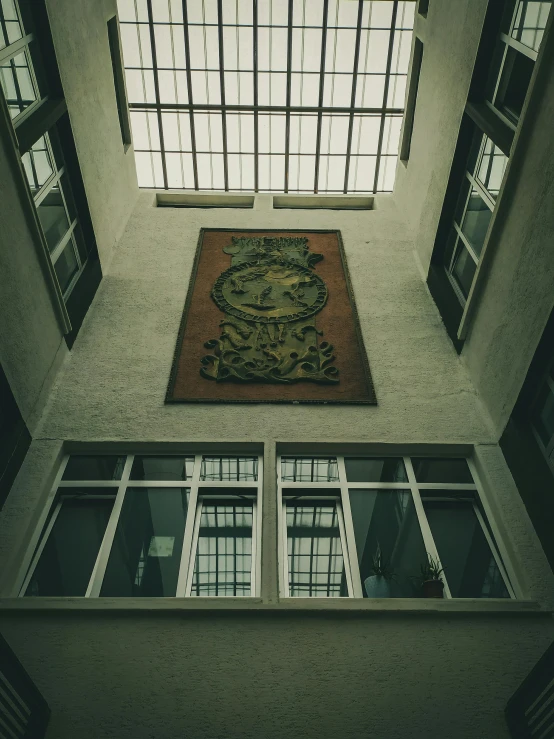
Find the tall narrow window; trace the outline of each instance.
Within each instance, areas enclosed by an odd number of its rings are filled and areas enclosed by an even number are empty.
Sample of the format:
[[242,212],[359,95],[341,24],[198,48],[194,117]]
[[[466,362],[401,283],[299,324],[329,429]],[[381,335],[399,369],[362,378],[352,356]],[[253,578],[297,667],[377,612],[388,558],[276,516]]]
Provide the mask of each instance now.
[[124,74],[118,20],[116,15],[107,22],[108,35],[113,75],[117,108],[120,127],[123,144],[127,147],[132,143],[127,99]]
[[[420,39],[416,37],[414,43],[411,72],[409,79],[409,85],[406,104],[400,151],[400,160],[405,162],[409,159],[414,122],[417,100],[419,82],[423,57],[423,44]],[[422,4],[420,3],[420,9]]]

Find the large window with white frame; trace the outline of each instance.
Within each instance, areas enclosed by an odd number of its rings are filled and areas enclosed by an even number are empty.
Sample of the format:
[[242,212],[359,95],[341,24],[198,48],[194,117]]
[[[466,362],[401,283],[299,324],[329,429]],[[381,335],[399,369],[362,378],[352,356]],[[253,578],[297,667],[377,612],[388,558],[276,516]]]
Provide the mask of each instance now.
[[51,495],[51,504],[37,533],[20,590],[21,596],[137,597],[256,596],[260,591],[260,559],[262,458],[256,455],[171,454],[71,455],[62,460]]
[[[431,557],[443,570],[444,595],[448,598],[508,598],[516,596],[495,537],[471,462],[463,458],[448,458],[364,456],[304,457],[282,456],[278,460],[278,482],[280,549],[280,593],[286,597],[421,597],[420,573]],[[386,578],[376,574],[376,564],[386,568]]]

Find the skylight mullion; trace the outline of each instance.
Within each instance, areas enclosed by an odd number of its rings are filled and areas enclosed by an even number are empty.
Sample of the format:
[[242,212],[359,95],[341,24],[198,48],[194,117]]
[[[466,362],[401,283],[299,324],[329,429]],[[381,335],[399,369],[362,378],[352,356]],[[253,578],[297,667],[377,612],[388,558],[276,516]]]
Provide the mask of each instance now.
[[257,0],[253,0],[253,92],[254,114],[254,191],[258,193],[259,187],[259,137],[258,114],[257,105],[258,107],[258,5]]
[[[293,4],[294,0],[289,0],[288,7],[287,49],[286,107],[290,109],[291,99],[291,84],[292,62],[292,42]],[[284,193],[288,192],[289,185],[290,129],[290,110],[287,110],[285,120],[285,158],[284,181]]]
[[198,176],[198,170],[196,144],[195,127],[193,108],[193,96],[191,70],[190,55],[190,46],[188,16],[187,0],[182,0],[183,18],[183,29],[185,50],[186,68],[186,73],[188,92],[190,129],[191,135],[191,142],[194,182],[194,189],[199,191]]
[[[164,185],[164,189],[168,190],[168,183],[164,141],[162,123],[160,94],[157,63],[156,46],[153,18],[152,5],[152,0],[146,0],[148,16],[153,70],[157,117],[158,121],[160,148],[162,169]],[[153,172],[154,178],[155,185],[155,172]]]
[[345,195],[348,191],[348,180],[349,174],[354,115],[353,110],[355,103],[357,86],[358,66],[362,25],[363,7],[364,0],[358,0],[358,10],[357,27],[354,56],[352,81],[351,104],[352,109],[349,116],[349,125],[346,150],[345,174],[343,191]]
[[385,114],[388,94],[392,56],[394,44],[394,38],[397,14],[398,10],[398,0],[395,0],[393,6],[390,31],[385,78],[383,100],[381,114],[381,120],[376,159],[376,163],[373,192],[377,192],[381,155],[385,121]]
[[223,40],[223,15],[222,0],[217,0],[218,25],[219,53],[220,89],[222,110],[221,109],[222,123],[223,157],[224,177],[224,187],[225,191],[229,191],[228,172],[227,137],[226,114],[225,89],[224,47]]
[[323,10],[322,27],[321,58],[319,94],[318,103],[319,107],[317,124],[316,145],[315,171],[314,184],[314,193],[318,193],[318,187],[321,141],[321,136],[323,116],[322,110],[323,102],[325,73],[326,53],[327,20],[328,12],[328,6],[329,0],[324,0]]

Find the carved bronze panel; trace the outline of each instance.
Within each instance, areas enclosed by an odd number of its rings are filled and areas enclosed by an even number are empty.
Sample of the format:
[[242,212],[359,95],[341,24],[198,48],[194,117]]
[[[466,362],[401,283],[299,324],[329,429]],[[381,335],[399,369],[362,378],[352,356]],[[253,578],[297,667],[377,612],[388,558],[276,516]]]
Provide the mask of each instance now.
[[338,232],[219,231],[207,229],[202,232],[192,275],[169,384],[167,402],[295,402],[376,403]]

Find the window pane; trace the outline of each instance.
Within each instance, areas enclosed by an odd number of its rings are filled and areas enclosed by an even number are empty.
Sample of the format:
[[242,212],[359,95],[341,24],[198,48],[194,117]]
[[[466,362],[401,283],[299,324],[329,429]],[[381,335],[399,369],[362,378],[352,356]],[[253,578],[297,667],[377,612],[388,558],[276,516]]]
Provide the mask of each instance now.
[[58,183],[47,194],[37,207],[37,211],[39,218],[49,249],[51,253],[55,248],[67,231],[69,227],[69,223]]
[[62,293],[65,293],[69,286],[74,276],[77,272],[79,268],[75,252],[75,248],[71,237],[56,262],[54,267],[60,286]]
[[135,456],[130,475],[130,480],[154,480],[159,481],[170,480],[174,481],[185,480],[191,480],[193,473],[194,461],[194,457],[174,456]]
[[92,481],[97,480],[119,480],[121,477],[126,457],[113,455],[100,456],[78,455],[71,455],[66,466],[62,480]]
[[[459,501],[443,502],[424,500],[423,504],[438,552],[451,593],[453,598],[509,598],[510,596],[477,516],[472,502]],[[452,494],[445,490],[445,495]]]
[[426,483],[468,483],[472,484],[474,482],[466,460],[462,458],[412,458],[412,462],[415,475],[417,482]]
[[407,481],[403,460],[400,458],[345,458],[346,477],[348,482],[402,482]]
[[281,472],[283,481],[305,482],[334,482],[339,480],[337,458],[305,458],[283,457],[281,463]]
[[458,241],[458,250],[452,271],[454,277],[464,296],[467,298],[469,294],[477,266],[473,258],[465,247],[460,238]]
[[480,256],[483,245],[490,220],[491,220],[492,212],[483,200],[476,189],[472,188],[469,198],[465,215],[462,224],[461,229],[473,248],[477,257]]
[[23,33],[18,18],[15,6],[13,0],[0,0],[0,32],[0,49],[13,43],[17,40],[22,37]]
[[54,172],[54,167],[49,149],[47,148],[46,137],[41,137],[33,146],[31,150],[22,156],[22,161],[32,194],[35,195],[51,176]]
[[23,111],[37,99],[35,88],[30,74],[28,61],[26,53],[22,52],[14,57],[2,63],[0,67],[0,82],[6,98],[12,119],[16,116]]
[[[47,542],[26,591],[26,596],[84,596],[86,591],[112,509],[115,497],[106,495],[106,489],[65,489],[64,494],[72,494],[83,497],[75,500],[64,499]],[[103,499],[90,500],[85,497],[93,494],[102,495]]]
[[[420,566],[426,562],[426,551],[410,490],[350,490],[349,495],[357,554],[364,597],[420,597],[417,584],[413,578],[419,574]],[[386,566],[387,573],[384,577],[375,573],[374,568],[380,551],[381,563]]]
[[153,596],[168,597],[175,596],[176,592],[189,496],[189,490],[182,488],[128,488],[125,497],[101,590],[100,596]]
[[554,435],[554,394],[547,383],[540,392],[532,413],[532,422],[542,441],[546,448]]
[[191,592],[191,596],[252,596],[252,540],[253,506],[252,502],[229,503],[211,502],[203,502]]
[[258,461],[257,457],[225,457],[205,456],[202,460],[200,479],[203,481],[256,481],[258,478]]
[[511,36],[532,49],[538,51],[542,40],[552,2],[539,2],[524,0],[520,0],[517,10],[514,26]]
[[534,62],[528,57],[512,48],[508,47],[495,103],[496,107],[516,124],[521,113],[534,68]]
[[286,511],[289,583],[289,594],[294,597],[347,597],[348,592],[338,516],[337,505],[333,503],[304,503],[300,504],[288,502]]
[[477,174],[477,177],[487,189],[491,196],[496,200],[498,195],[504,174],[508,161],[508,157],[486,136],[484,136],[484,147],[482,156]]

